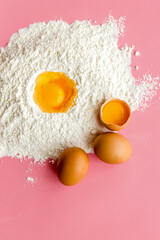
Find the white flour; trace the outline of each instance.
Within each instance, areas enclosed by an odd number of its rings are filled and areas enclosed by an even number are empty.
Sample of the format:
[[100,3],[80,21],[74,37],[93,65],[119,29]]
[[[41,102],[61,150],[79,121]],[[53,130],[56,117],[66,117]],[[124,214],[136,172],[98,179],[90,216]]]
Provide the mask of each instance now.
[[[45,161],[46,158],[56,159],[63,150],[69,147],[75,146],[83,148],[87,153],[92,152],[92,142],[96,133],[101,132],[102,128],[97,119],[97,116],[100,105],[107,99],[112,98],[119,98],[127,101],[133,111],[139,108],[145,108],[149,99],[151,99],[155,93],[155,87],[157,83],[157,79],[145,74],[142,81],[138,80],[139,84],[135,84],[136,81],[131,73],[131,55],[132,49],[127,46],[119,50],[117,43],[119,35],[123,32],[123,17],[118,21],[110,17],[108,21],[102,25],[93,25],[88,21],[76,21],[70,25],[62,21],[51,21],[46,24],[44,22],[30,25],[28,28],[22,29],[13,35],[5,49],[1,47],[0,60],[0,157],[7,155],[14,157],[19,153],[18,157],[28,156],[33,157],[37,160]],[[36,76],[44,71],[58,71],[63,72],[77,83],[78,94],[78,98],[74,107],[67,113],[50,114],[42,113],[34,103],[32,98]]]
[[135,56],[140,56],[140,52],[138,51],[136,51],[135,54]]
[[34,183],[35,182],[34,178],[28,176],[27,179],[26,177],[27,182]]

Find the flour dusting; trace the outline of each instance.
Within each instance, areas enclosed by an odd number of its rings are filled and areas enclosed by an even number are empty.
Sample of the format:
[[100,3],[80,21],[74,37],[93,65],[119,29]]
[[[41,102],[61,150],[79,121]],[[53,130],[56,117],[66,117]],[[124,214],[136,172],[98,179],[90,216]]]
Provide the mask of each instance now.
[[135,56],[140,56],[140,52],[138,51],[136,51],[135,54]]
[[26,177],[27,182],[34,183],[35,179],[34,181],[34,178],[28,176],[27,179]]
[[[0,48],[0,157],[7,155],[12,157],[16,156],[20,158],[25,156],[32,157],[37,161],[43,162],[46,158],[56,159],[62,151],[69,147],[75,146],[83,148],[88,153],[92,152],[92,143],[96,134],[103,131],[101,126],[98,121],[97,117],[100,105],[106,100],[110,98],[119,98],[126,101],[130,106],[132,111],[139,109],[144,109],[147,105],[149,100],[155,95],[158,79],[146,74],[142,79],[136,80],[132,75],[130,66],[133,47],[124,46],[121,50],[118,47],[118,39],[124,29],[124,19],[115,20],[112,16],[108,19],[103,25],[93,25],[88,21],[76,21],[70,25],[62,21],[51,21],[46,24],[43,22],[30,25],[28,28],[20,29],[17,33],[13,34],[8,44],[5,48]],[[65,113],[52,114],[42,113],[32,99],[35,83],[36,76],[45,71],[63,72],[77,83],[78,97],[76,104],[67,114]]]

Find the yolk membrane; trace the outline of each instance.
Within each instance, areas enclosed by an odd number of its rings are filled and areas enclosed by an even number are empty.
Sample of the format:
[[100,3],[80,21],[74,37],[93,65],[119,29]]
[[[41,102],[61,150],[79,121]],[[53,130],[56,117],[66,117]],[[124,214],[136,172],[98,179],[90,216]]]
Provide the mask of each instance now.
[[104,122],[108,124],[113,124],[121,126],[122,125],[127,121],[128,117],[128,111],[124,105],[121,102],[113,101],[111,102],[110,102],[103,107],[102,112],[102,117]]
[[44,102],[44,104],[52,107],[56,107],[60,106],[63,102],[65,98],[65,94],[63,88],[62,90],[61,86],[58,86],[58,85],[51,82],[51,83],[46,84],[42,86],[42,98]]
[[68,112],[69,109],[73,106],[74,106],[78,91],[76,87],[76,83],[71,79],[67,77],[64,73],[58,72],[48,72],[46,71],[37,76],[36,80],[35,81],[35,85],[33,97],[35,104],[37,104],[41,111],[47,113],[55,113],[64,112],[62,113]]

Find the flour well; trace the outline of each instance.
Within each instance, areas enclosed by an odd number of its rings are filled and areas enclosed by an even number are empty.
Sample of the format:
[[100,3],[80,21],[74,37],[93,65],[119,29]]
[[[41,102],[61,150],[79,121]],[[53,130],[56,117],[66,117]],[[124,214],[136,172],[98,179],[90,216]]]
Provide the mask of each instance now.
[[[31,25],[27,28],[20,30],[12,36],[7,46],[0,49],[0,157],[7,155],[20,158],[24,156],[33,157],[36,161],[40,160],[42,163],[46,158],[56,159],[63,150],[69,147],[75,146],[83,148],[87,153],[92,152],[92,143],[95,135],[103,130],[97,119],[97,116],[100,105],[106,100],[110,98],[118,98],[127,101],[133,111],[146,107],[148,102],[155,94],[155,88],[158,80],[146,74],[141,80],[135,80],[131,73],[131,59],[132,47],[125,46],[122,50],[118,48],[118,39],[124,28],[124,19],[120,18],[118,21],[110,17],[107,22],[102,25],[93,25],[88,21],[76,21],[70,25],[62,21],[51,21],[47,24],[43,22]],[[42,113],[32,100],[36,76],[44,71],[52,71],[63,72],[77,83],[78,94],[78,98],[74,107],[67,113],[50,114]]]

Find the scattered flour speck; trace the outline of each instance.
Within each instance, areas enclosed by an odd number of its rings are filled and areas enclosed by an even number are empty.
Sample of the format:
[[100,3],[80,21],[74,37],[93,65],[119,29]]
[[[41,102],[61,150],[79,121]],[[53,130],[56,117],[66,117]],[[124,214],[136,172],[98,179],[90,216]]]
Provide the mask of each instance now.
[[138,51],[136,51],[135,54],[135,56],[140,56],[140,52]]
[[34,183],[35,179],[34,181],[34,178],[28,176],[27,179],[26,177],[27,182]]
[[136,70],[140,69],[139,68],[139,66],[135,66]]

